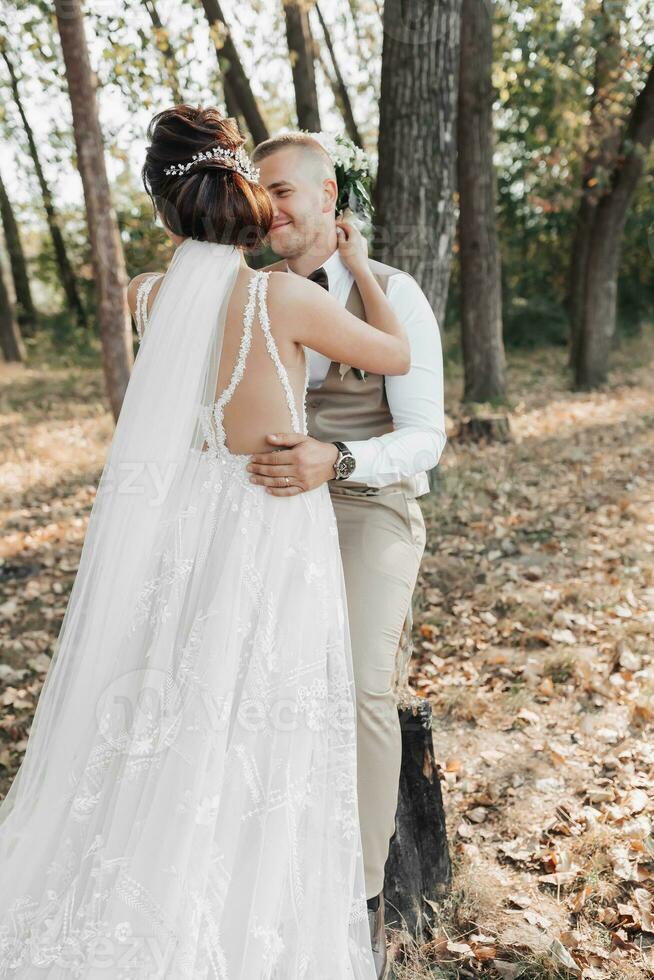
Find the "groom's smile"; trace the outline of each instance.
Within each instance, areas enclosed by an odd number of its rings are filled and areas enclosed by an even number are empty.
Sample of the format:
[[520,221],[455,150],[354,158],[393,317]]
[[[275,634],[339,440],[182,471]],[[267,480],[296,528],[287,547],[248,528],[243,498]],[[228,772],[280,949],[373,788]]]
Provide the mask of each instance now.
[[309,252],[318,240],[322,240],[325,235],[326,217],[330,218],[333,225],[333,204],[326,201],[323,183],[325,179],[320,158],[316,159],[314,154],[303,152],[296,147],[289,147],[275,152],[257,162],[261,172],[261,182],[268,192],[273,205],[273,220],[269,235],[270,243],[274,252],[282,258],[291,259]]

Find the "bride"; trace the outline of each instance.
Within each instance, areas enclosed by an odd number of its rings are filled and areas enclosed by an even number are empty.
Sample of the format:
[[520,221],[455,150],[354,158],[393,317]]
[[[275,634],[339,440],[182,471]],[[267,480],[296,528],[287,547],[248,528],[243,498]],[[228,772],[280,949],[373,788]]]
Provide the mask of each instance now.
[[371,326],[348,313],[319,285],[289,274],[252,272],[243,252],[262,243],[272,221],[272,206],[245,154],[237,126],[214,110],[177,106],[154,117],[143,173],[146,187],[177,247],[165,275],[137,277],[130,290],[141,343],[91,515],[80,565],[21,767],[0,810],[0,977],[22,980],[187,980],[375,980],[365,898],[357,803],[354,693],[345,596],[335,519],[326,485],[304,494],[279,498],[248,479],[249,454],[262,450],[269,431],[305,431],[306,348],[383,375],[409,370],[409,343],[367,265],[365,244],[353,227],[343,225],[339,248],[361,291]]

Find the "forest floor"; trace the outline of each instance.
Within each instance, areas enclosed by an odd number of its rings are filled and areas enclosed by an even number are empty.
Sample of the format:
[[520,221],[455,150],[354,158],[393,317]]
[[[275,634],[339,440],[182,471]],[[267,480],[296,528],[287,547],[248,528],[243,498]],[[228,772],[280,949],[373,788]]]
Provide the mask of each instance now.
[[[438,471],[435,492],[422,500],[429,533],[417,597],[413,684],[433,705],[435,754],[441,770],[453,867],[452,893],[437,909],[432,941],[418,948],[392,933],[396,980],[483,977],[493,980],[553,980],[557,978],[632,980],[654,976],[654,651],[654,336],[628,341],[615,354],[609,383],[597,394],[570,393],[563,349],[548,349],[510,356],[510,416],[513,442],[471,447],[451,438]],[[24,750],[30,722],[64,612],[112,425],[104,403],[100,373],[92,370],[45,370],[0,367],[0,631],[0,795],[6,792]],[[448,366],[451,435],[456,429],[461,377]]]

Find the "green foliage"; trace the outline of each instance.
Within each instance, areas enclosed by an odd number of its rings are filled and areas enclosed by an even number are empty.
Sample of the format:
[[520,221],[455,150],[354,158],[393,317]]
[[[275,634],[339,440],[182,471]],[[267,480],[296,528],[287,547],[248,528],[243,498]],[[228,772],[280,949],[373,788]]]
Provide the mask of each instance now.
[[[582,189],[582,164],[589,145],[589,113],[592,96],[597,46],[607,25],[600,23],[600,4],[592,3],[578,9],[579,17],[571,19],[569,5],[556,0],[527,4],[513,0],[499,0],[495,7],[495,50],[494,67],[496,142],[497,216],[503,263],[503,306],[506,345],[527,348],[539,343],[567,344],[568,331],[566,301],[574,226]],[[647,243],[654,227],[654,188],[651,175],[654,154],[650,153],[647,168],[651,176],[643,181],[625,230],[619,292],[618,331],[633,332],[652,309],[654,263],[643,261],[643,255],[652,255]],[[623,127],[652,58],[647,59],[647,22],[637,18],[619,19],[621,0],[605,6],[614,14],[618,36],[607,98],[608,116],[618,128]],[[456,309],[448,311],[447,323],[456,322]],[[645,9],[645,3],[637,3],[632,12]],[[600,172],[596,176],[599,182],[608,178]]]
[[[494,13],[494,102],[497,221],[503,264],[503,307],[506,342],[511,348],[567,343],[566,297],[575,220],[582,190],[582,175],[597,136],[589,126],[597,53],[609,26],[614,35],[604,91],[608,122],[623,128],[652,60],[651,0],[595,0],[571,5],[567,0],[495,0]],[[118,9],[89,5],[85,17],[91,61],[97,74],[99,103],[114,198],[129,276],[166,266],[172,250],[137,180],[149,116],[172,100],[175,81],[187,102],[223,104],[222,82],[201,5],[157,3],[164,31],[155,31],[144,2]],[[60,47],[51,6],[44,0],[23,0],[7,7],[5,30],[19,74],[27,111],[33,123],[69,253],[90,318],[87,332],[80,333],[68,320],[33,169],[3,68],[0,61],[0,131],[6,155],[1,162],[21,227],[42,320],[35,344],[58,358],[76,350],[81,358],[95,356],[93,278],[87,232],[75,162],[75,150]],[[272,133],[296,124],[282,8],[259,0],[230,7],[230,24]],[[373,171],[378,124],[379,73],[382,38],[379,4],[374,0],[339,0],[327,14]],[[618,331],[630,335],[652,318],[654,284],[654,149],[625,226],[618,296]],[[338,210],[348,207],[365,215],[371,210],[369,169],[340,135],[334,139],[349,158],[335,164],[339,186]],[[445,351],[451,357],[458,325],[458,268],[455,254],[445,324],[451,331]],[[318,58],[323,124],[326,132],[338,133],[340,120]],[[599,165],[592,174],[600,191],[610,175]],[[254,267],[273,260],[271,252],[248,257]],[[319,54],[323,36],[312,17]]]

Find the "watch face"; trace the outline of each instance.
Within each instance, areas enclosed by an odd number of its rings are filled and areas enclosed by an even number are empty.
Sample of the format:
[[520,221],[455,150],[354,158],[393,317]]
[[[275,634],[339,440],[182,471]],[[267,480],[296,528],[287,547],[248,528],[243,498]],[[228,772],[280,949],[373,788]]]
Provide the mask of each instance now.
[[347,455],[340,460],[338,466],[339,474],[343,479],[349,476],[354,472],[355,466],[355,460],[353,456]]

